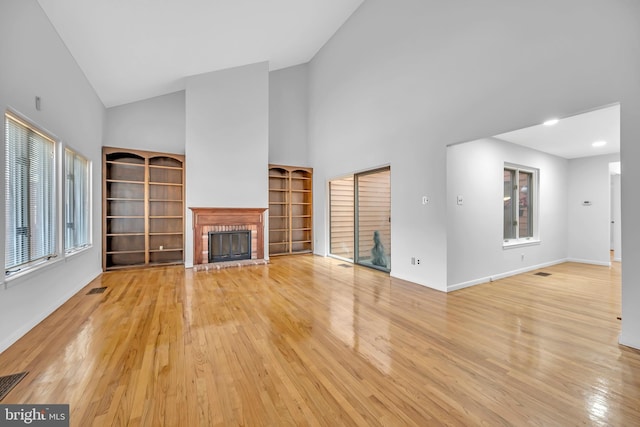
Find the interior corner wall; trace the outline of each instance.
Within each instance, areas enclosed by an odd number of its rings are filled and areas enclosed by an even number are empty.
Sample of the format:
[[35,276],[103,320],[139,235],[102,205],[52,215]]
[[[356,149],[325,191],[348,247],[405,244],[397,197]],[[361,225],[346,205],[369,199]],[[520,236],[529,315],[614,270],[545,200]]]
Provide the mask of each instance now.
[[[13,280],[5,285],[0,284],[0,353],[55,310],[101,272],[101,150],[105,109],[98,97],[44,13],[36,0],[8,0],[0,3],[0,55],[3,64],[0,68],[0,111],[13,110],[61,140],[63,144],[77,151],[92,162],[92,238],[93,246],[89,249],[39,270]],[[4,148],[0,152],[0,187],[4,189]],[[0,259],[4,260],[5,236],[3,231],[0,235]],[[5,207],[4,202],[0,207],[0,221],[4,231]],[[35,108],[35,96],[41,98],[41,110]],[[5,133],[1,131],[0,140],[5,147]]]
[[[640,137],[639,111],[640,39],[640,4],[627,0],[580,0],[521,2],[502,0],[444,2],[433,0],[366,0],[309,63],[309,157],[314,169],[314,228],[316,253],[327,254],[327,179],[374,165],[392,164],[392,275],[441,290],[447,289],[446,168],[446,145],[475,140],[540,123],[549,117],[571,115],[616,102],[621,102],[623,159],[640,159],[640,149],[632,146]],[[640,194],[631,194],[632,182],[640,182],[640,172],[622,176],[623,212],[629,217],[640,209]],[[623,218],[623,227],[628,223],[633,243],[626,245],[628,233],[624,233],[623,251],[633,265],[640,263],[640,227]],[[633,285],[633,277],[640,278],[640,267],[632,267],[622,291],[640,305],[640,287]],[[629,326],[629,337],[640,341],[640,326]],[[640,312],[629,315],[629,320],[640,325]],[[410,265],[411,256],[421,257],[425,263]],[[420,203],[423,195],[431,197],[427,206]],[[632,302],[622,301],[628,312],[632,312]],[[624,164],[625,175],[635,165]],[[627,324],[623,313],[623,332]]]
[[[186,167],[186,207],[231,207],[268,208],[269,102],[269,72],[267,62],[188,77],[186,83],[186,138],[185,145]],[[186,213],[185,266],[193,266],[192,212],[188,208]],[[265,254],[268,254],[268,239],[265,239]]]
[[308,157],[307,138],[308,106],[308,64],[300,65],[270,72],[269,77],[269,163],[274,164],[301,166],[310,166]]
[[[640,210],[640,194],[637,190],[637,186],[640,181],[640,168],[638,164],[640,157],[640,120],[640,82],[637,78],[635,86],[629,86],[627,94],[621,105],[621,184],[622,216],[621,220],[622,230],[622,251],[624,258],[622,265],[622,329],[619,340],[621,344],[640,349],[640,287],[640,224],[636,221]],[[627,57],[625,72],[640,74],[640,56],[636,55]],[[637,30],[629,36],[636,41],[636,51],[640,51],[640,1],[634,15]]]
[[[447,151],[447,232],[448,290],[454,290],[484,282],[565,261],[567,251],[567,210],[568,160],[493,138],[479,140],[450,146]],[[502,173],[506,163],[537,169],[539,182],[536,201],[538,205],[537,227],[540,239],[540,244],[503,248],[504,185]],[[457,203],[458,196],[462,196],[462,204]]]
[[184,154],[185,150],[185,91],[181,91],[106,109],[106,118],[104,144],[106,146],[180,154]]
[[604,265],[610,265],[610,236],[611,192],[609,166],[610,162],[619,161],[619,154],[573,159],[569,161],[569,188],[567,200],[568,208],[568,228],[569,234],[568,257],[570,261]]

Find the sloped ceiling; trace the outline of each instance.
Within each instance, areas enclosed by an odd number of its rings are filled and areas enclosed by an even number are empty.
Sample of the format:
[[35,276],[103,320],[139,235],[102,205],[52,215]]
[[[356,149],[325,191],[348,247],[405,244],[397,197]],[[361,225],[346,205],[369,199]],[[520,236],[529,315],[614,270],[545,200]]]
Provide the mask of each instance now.
[[184,77],[259,62],[268,61],[272,70],[308,62],[361,4],[362,0],[37,0],[105,105],[111,107],[184,89]]

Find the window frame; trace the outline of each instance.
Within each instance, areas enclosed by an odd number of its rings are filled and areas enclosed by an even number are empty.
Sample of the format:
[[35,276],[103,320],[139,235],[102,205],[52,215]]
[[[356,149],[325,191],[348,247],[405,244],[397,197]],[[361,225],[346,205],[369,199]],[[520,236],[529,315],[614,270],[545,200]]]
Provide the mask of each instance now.
[[[64,191],[62,202],[63,209],[62,218],[62,231],[63,251],[65,256],[70,256],[92,247],[92,220],[93,216],[92,205],[92,162],[78,151],[67,145],[63,150],[63,166],[62,168]],[[83,204],[86,208],[84,224],[86,228],[85,232],[86,238],[86,242],[67,247],[67,230],[69,226],[68,220],[69,216],[68,208],[69,206],[69,188],[68,186],[69,172],[67,168],[67,152],[73,153],[74,160],[78,158],[86,162],[86,178],[84,184],[85,191]],[[74,179],[73,189],[76,190],[77,181]],[[74,220],[76,219],[74,210]]]
[[[6,157],[8,152],[7,139],[10,120],[53,143],[52,153],[53,181],[48,195],[52,201],[53,220],[51,221],[54,231],[51,235],[53,242],[53,253],[47,256],[32,260],[7,268],[7,256],[6,252],[8,240],[6,231],[9,219],[5,200],[4,239],[0,239],[5,251],[4,257],[5,273],[0,283],[6,288],[16,285],[31,274],[54,265],[93,247],[93,162],[82,153],[67,145],[53,133],[11,108],[7,108],[4,113],[3,129],[4,133],[3,138],[5,145],[3,149],[5,172],[3,178],[3,188],[6,196],[8,189],[8,173],[7,166],[10,158]],[[67,249],[66,235],[67,201],[66,187],[67,183],[66,155],[67,149],[86,161],[86,200],[83,205],[87,206],[86,221],[87,242]]]
[[[539,178],[540,172],[537,168],[504,162],[503,170],[503,231],[502,238],[503,248],[532,245],[540,243],[539,224],[539,207],[540,203]],[[530,202],[533,206],[529,212],[531,223],[531,236],[520,237],[520,218],[519,209],[512,209],[511,221],[515,221],[515,238],[505,238],[505,225],[507,212],[504,208],[504,203],[506,200],[504,193],[504,171],[514,172],[514,181],[518,184],[512,189],[511,196],[511,200],[517,199],[519,204],[519,196],[520,190],[519,177],[520,173],[524,173],[531,174],[531,183],[529,191],[529,198]]]
[[61,141],[54,134],[14,111],[9,109],[5,111],[4,118],[5,145],[4,152],[5,157],[4,161],[5,173],[4,191],[6,198],[9,186],[7,166],[10,158],[8,156],[9,142],[6,138],[9,131],[9,122],[11,121],[26,129],[28,133],[32,133],[52,143],[52,150],[53,160],[51,164],[53,171],[51,175],[52,183],[49,187],[51,191],[47,195],[51,200],[50,207],[52,220],[47,225],[53,229],[51,237],[54,241],[50,243],[53,251],[45,256],[31,258],[30,254],[27,261],[7,267],[7,253],[8,235],[7,230],[9,218],[9,212],[5,211],[5,219],[4,223],[5,233],[3,244],[5,249],[4,266],[4,281],[6,282],[61,260],[60,221],[61,217],[60,204],[61,191],[59,175],[61,171],[60,154]]

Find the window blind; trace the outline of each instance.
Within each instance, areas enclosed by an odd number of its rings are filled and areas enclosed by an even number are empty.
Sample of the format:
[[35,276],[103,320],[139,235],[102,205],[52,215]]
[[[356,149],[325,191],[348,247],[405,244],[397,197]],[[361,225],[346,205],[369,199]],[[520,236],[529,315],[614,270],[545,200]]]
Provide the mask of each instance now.
[[90,213],[89,180],[89,161],[69,148],[65,149],[65,171],[66,175],[65,198],[65,252],[71,252],[86,246],[90,243],[89,223]]
[[55,151],[55,141],[18,118],[6,113],[5,118],[5,189],[6,217],[5,270],[8,275],[31,263],[56,256],[56,218]]

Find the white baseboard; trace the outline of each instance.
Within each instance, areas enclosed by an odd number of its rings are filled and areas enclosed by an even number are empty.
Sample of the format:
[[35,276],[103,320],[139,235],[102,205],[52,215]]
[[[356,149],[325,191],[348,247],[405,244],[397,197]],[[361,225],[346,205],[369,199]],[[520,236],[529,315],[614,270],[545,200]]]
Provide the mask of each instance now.
[[29,322],[24,324],[24,325],[0,342],[0,353],[3,352],[25,335],[32,329],[40,323],[92,281],[102,273],[100,271],[93,274],[91,278],[78,284],[72,288],[66,293],[52,304],[47,307],[44,311],[32,318]]
[[551,266],[563,263],[569,261],[566,259],[560,259],[554,261],[530,266],[519,269],[497,274],[480,278],[465,282],[460,283],[453,285],[449,285],[446,292],[450,292],[476,285],[490,282],[508,277]]
[[629,339],[621,333],[619,337],[619,344],[636,349],[640,350],[640,339],[636,336],[635,339]]
[[567,258],[566,262],[571,262],[578,263],[594,265],[607,266],[611,266],[611,262],[609,261],[600,261],[590,260],[571,258]]

